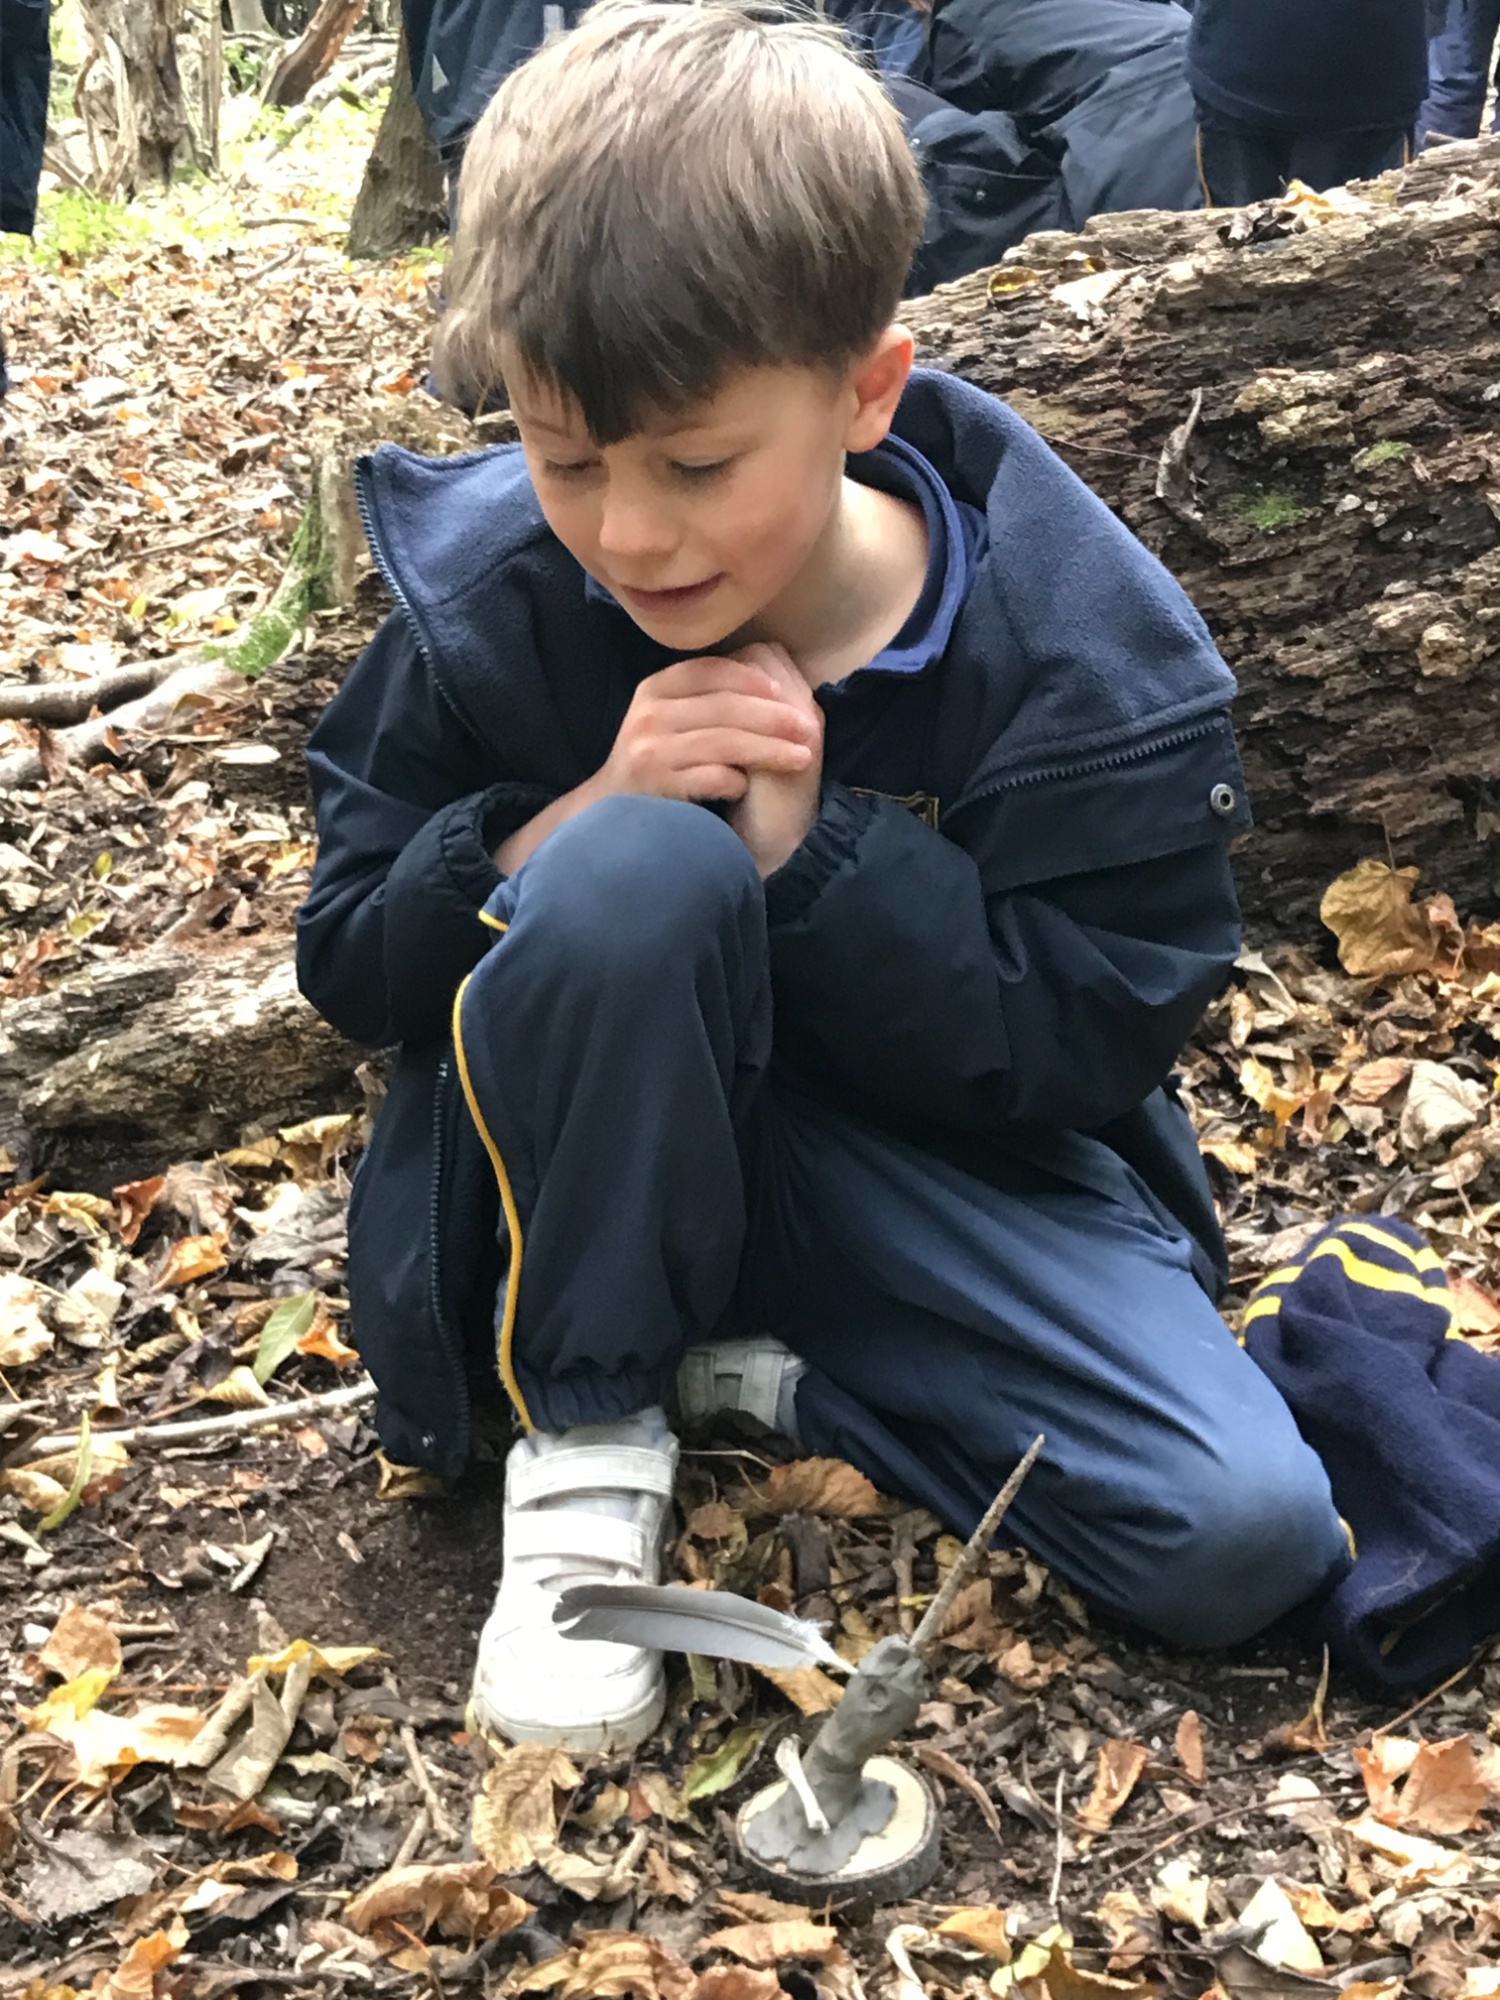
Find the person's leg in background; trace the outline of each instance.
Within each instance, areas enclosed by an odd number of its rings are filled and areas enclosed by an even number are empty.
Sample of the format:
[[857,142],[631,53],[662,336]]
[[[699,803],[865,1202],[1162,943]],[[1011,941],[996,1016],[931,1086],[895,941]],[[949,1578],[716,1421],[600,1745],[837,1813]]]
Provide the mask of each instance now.
[[1383,128],[1374,130],[1296,137],[1291,150],[1292,176],[1319,192],[1358,180],[1366,180],[1406,164],[1413,155],[1412,133],[1406,128]]
[[1418,118],[1415,140],[1418,149],[1432,142],[1477,138],[1481,128],[1497,36],[1500,32],[1500,0],[1449,0],[1443,24],[1429,40],[1429,92]]
[[848,1458],[885,1489],[918,1501],[967,1534],[1037,1431],[1047,1446],[1010,1514],[1015,1536],[1098,1603],[1176,1643],[1213,1647],[1243,1640],[1314,1595],[1343,1569],[1348,1549],[1323,1470],[1270,1381],[1238,1346],[1194,1274],[1192,1245],[1156,1212],[1144,1187],[1099,1141],[1086,1141],[1101,1189],[1116,1180],[1123,1200],[1078,1185],[1013,1195],[834,1113],[780,1101],[787,1239],[800,1238],[800,1253],[766,1248],[767,1229],[753,1225],[746,1270],[782,1265],[779,1297],[750,1283],[735,1307],[742,1324],[766,1323],[808,1366],[795,1391],[798,1434],[811,1450]]
[[1206,205],[1210,207],[1236,207],[1278,196],[1290,175],[1291,136],[1239,126],[1217,114],[1200,109],[1198,133],[1198,161]]

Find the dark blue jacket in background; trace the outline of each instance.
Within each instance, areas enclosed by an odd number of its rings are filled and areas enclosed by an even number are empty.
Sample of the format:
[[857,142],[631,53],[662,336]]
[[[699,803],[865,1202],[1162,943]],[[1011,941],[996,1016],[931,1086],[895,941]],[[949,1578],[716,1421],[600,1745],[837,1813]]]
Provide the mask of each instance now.
[[[1097,1132],[1139,1172],[1196,1243],[1204,1283],[1222,1275],[1223,1246],[1189,1122],[1163,1085],[1179,1049],[1237,953],[1238,923],[1227,838],[1249,818],[1230,723],[1231,678],[1178,585],[1020,419],[993,398],[946,375],[915,373],[894,427],[988,523],[988,538],[944,656],[917,674],[858,673],[816,692],[826,718],[823,809],[805,843],[766,884],[778,1070],[793,1083],[979,1174],[1013,1183],[1018,1164],[1077,1183],[1070,1130]],[[493,941],[478,912],[500,880],[492,854],[509,833],[603,765],[638,682],[675,659],[587,580],[547,527],[518,447],[431,461],[385,446],[356,475],[371,546],[399,606],[320,720],[308,746],[321,849],[297,935],[302,991],[354,1041],[403,1046],[350,1206],[350,1276],[354,1335],[381,1389],[381,1436],[395,1456],[452,1473],[468,1451],[465,1369],[493,1368],[496,1197],[493,1176],[448,1068],[454,990]]]
[[1321,133],[1413,127],[1427,89],[1427,0],[1197,0],[1188,45],[1188,75],[1202,110],[1254,130]]
[[33,231],[46,131],[51,62],[49,28],[50,0],[0,0],[0,232],[29,234]]

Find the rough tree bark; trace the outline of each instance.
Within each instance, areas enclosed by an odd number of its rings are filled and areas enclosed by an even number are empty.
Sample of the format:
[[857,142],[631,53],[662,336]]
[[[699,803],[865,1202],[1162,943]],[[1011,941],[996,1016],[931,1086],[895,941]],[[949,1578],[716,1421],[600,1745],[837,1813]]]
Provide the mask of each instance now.
[[313,85],[333,66],[348,35],[365,11],[366,0],[324,0],[299,40],[279,58],[266,85],[264,95],[266,103],[286,109],[302,103]]
[[75,90],[95,158],[94,185],[99,194],[131,196],[147,183],[168,183],[177,169],[194,158],[193,135],[178,64],[177,46],[184,31],[185,0],[80,0],[89,47]]
[[[1252,925],[1284,935],[1316,936],[1319,894],[1331,877],[1367,853],[1421,866],[1427,888],[1445,888],[1463,908],[1493,911],[1500,896],[1500,340],[1493,295],[1500,264],[1500,144],[1490,141],[1445,150],[1370,190],[1375,206],[1310,224],[1304,233],[1241,241],[1225,215],[1132,214],[1096,218],[1081,235],[1033,237],[999,271],[961,280],[907,310],[923,357],[1007,398],[1184,582],[1241,680],[1238,726],[1259,823],[1240,852],[1243,901]],[[1162,452],[1198,406],[1201,414],[1164,481]]]
[[346,247],[351,256],[383,258],[442,238],[448,225],[444,169],[428,137],[414,99],[403,28],[399,41],[391,92],[352,212]]

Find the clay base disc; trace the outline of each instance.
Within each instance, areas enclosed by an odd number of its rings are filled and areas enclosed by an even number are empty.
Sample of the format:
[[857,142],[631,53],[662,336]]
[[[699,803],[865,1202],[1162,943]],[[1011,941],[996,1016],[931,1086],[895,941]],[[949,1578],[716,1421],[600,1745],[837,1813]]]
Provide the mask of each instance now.
[[940,1860],[940,1823],[936,1796],[921,1775],[890,1758],[879,1756],[865,1765],[865,1776],[886,1782],[896,1793],[896,1807],[888,1824],[880,1833],[868,1836],[844,1865],[829,1875],[814,1874],[760,1860],[746,1843],[746,1833],[757,1817],[786,1791],[784,1779],[756,1794],[742,1809],[736,1821],[736,1840],[743,1866],[761,1888],[786,1900],[833,1906],[860,1898],[887,1903],[903,1900],[927,1885],[935,1874]]

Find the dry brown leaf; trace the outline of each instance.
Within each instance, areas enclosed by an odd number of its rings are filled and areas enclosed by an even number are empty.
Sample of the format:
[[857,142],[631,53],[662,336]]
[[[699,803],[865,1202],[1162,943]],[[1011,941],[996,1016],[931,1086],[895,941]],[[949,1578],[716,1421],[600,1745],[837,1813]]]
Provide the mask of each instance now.
[[254,1800],[238,1801],[230,1799],[202,1802],[178,1801],[173,1808],[175,1819],[183,1826],[226,1835],[249,1828],[263,1830],[277,1837],[283,1832],[282,1822]]
[[378,1482],[375,1497],[377,1501],[390,1502],[441,1496],[445,1490],[443,1479],[428,1469],[390,1460],[378,1447],[374,1455],[378,1470]]
[[752,1923],[810,1919],[813,1911],[807,1906],[783,1902],[768,1895],[757,1892],[716,1888],[714,1892],[717,1903],[730,1914]]
[[1148,1752],[1142,1744],[1110,1738],[1100,1748],[1095,1781],[1092,1794],[1078,1816],[1080,1826],[1088,1833],[1101,1833],[1107,1828],[1127,1801],[1148,1761]]
[[1104,1897],[1094,1915],[1109,1941],[1111,1953],[1108,1963],[1112,1971],[1128,1971],[1159,1948],[1162,1938],[1162,1928],[1156,1912],[1147,1906],[1135,1892],[1127,1889],[1110,1891]]
[[1346,1098],[1355,1104],[1368,1106],[1379,1103],[1407,1080],[1412,1068],[1411,1059],[1404,1057],[1388,1056],[1363,1063],[1352,1073],[1345,1091]]
[[1343,1828],[1345,1833],[1391,1866],[1397,1888],[1458,1887],[1471,1878],[1475,1864],[1469,1854],[1411,1833],[1386,1826],[1370,1812]]
[[1463,1833],[1481,1825],[1480,1813],[1497,1802],[1477,1771],[1471,1739],[1464,1736],[1437,1743],[1420,1744],[1401,1793],[1398,1824],[1438,1835]]
[[311,1327],[297,1342],[296,1352],[327,1360],[337,1367],[347,1366],[359,1360],[358,1351],[343,1340],[331,1315],[320,1309]]
[[1500,1330],[1500,1304],[1491,1293],[1466,1274],[1450,1266],[1446,1272],[1455,1331],[1465,1334],[1492,1335]]
[[1012,1953],[1004,1912],[995,1905],[963,1907],[953,1911],[936,1926],[935,1936],[955,1938],[1003,1964],[1009,1963]]
[[784,2000],[785,1990],[774,1970],[758,1970],[745,1965],[720,1965],[698,1974],[691,2000]]
[[0,1368],[17,1368],[31,1364],[52,1347],[54,1336],[41,1319],[39,1307],[42,1290],[35,1282],[12,1272],[0,1273]]
[[1015,1687],[1025,1692],[1035,1692],[1047,1686],[1055,1679],[1068,1671],[1071,1663],[1065,1654],[1049,1647],[1035,1649],[1027,1639],[1018,1639],[1003,1645],[991,1657],[998,1671]]
[[1001,1831],[997,1809],[981,1782],[948,1753],[934,1745],[918,1744],[915,1751],[918,1761],[936,1775],[956,1785],[974,1800],[991,1832],[999,1839]]
[[757,1512],[779,1514],[807,1512],[838,1518],[859,1519],[882,1512],[882,1497],[867,1476],[840,1459],[808,1458],[773,1467],[760,1486],[750,1488],[748,1498]]
[[1437,946],[1433,928],[1425,912],[1413,906],[1409,897],[1421,871],[1414,867],[1391,869],[1386,863],[1367,857],[1328,886],[1320,906],[1320,920],[1337,938],[1340,963],[1354,977],[1388,978],[1429,969],[1435,963]]
[[795,1668],[756,1668],[762,1677],[777,1687],[803,1715],[815,1715],[829,1712],[838,1705],[843,1693],[842,1687],[815,1665],[809,1664]]
[[159,1289],[190,1283],[224,1268],[227,1262],[225,1251],[227,1231],[221,1229],[209,1234],[181,1238],[170,1245],[160,1266],[154,1275],[154,1282]]
[[1239,1915],[1239,1923],[1249,1932],[1259,1932],[1254,1954],[1264,1963],[1302,1973],[1318,1973],[1324,1969],[1324,1962],[1315,1942],[1302,1924],[1284,1889],[1274,1877],[1265,1877]]
[[576,1788],[581,1776],[564,1751],[550,1745],[516,1744],[498,1755],[486,1773],[473,1807],[472,1828],[475,1848],[498,1873],[510,1874],[530,1865],[539,1853],[556,1846],[558,1820],[555,1792]]
[[131,1945],[118,1967],[93,1989],[94,2000],[154,2000],[157,1975],[179,1957],[190,1939],[187,1927],[177,1920],[167,1930],[159,1930]]
[[1240,1088],[1247,1098],[1270,1115],[1278,1128],[1283,1128],[1307,1101],[1309,1092],[1285,1088],[1266,1064],[1254,1056],[1246,1056],[1240,1065],[1239,1078]]
[[42,1666],[67,1683],[90,1671],[105,1671],[112,1677],[118,1674],[122,1665],[122,1648],[118,1637],[106,1619],[97,1613],[71,1602],[63,1611],[38,1657]]
[[1231,1172],[1241,1177],[1254,1177],[1260,1170],[1263,1163],[1262,1155],[1249,1143],[1237,1139],[1216,1138],[1199,1140],[1199,1148],[1201,1153],[1218,1161]]
[[418,1864],[388,1870],[346,1904],[342,1920],[356,1931],[369,1933],[379,1925],[399,1924],[425,1935],[435,1924],[442,1935],[473,1942],[508,1932],[526,1919],[533,1908],[496,1878],[498,1873],[486,1859],[469,1862]]
[[711,1501],[699,1505],[689,1514],[685,1529],[689,1536],[703,1540],[722,1540],[744,1530],[743,1517],[727,1503],[722,1501]]
[[1353,1754],[1359,1766],[1371,1809],[1381,1818],[1393,1821],[1399,1816],[1398,1789],[1400,1781],[1409,1771],[1417,1755],[1418,1746],[1414,1741],[1376,1735],[1368,1746],[1355,1746]]
[[1198,1872],[1190,1861],[1178,1858],[1162,1867],[1149,1893],[1152,1905],[1162,1914],[1177,1922],[1188,1924],[1201,1931],[1208,1925],[1208,1901],[1211,1885],[1209,1879]]
[[155,1206],[166,1185],[165,1176],[160,1175],[114,1187],[112,1192],[120,1210],[119,1239],[125,1247],[133,1246],[145,1221]]
[[732,1926],[709,1934],[702,1939],[700,1948],[723,1950],[751,1965],[773,1968],[781,1959],[794,1957],[825,1961],[838,1947],[838,1936],[834,1927],[802,1919],[783,1918],[767,1922]]
[[256,1379],[250,1367],[241,1364],[232,1368],[222,1380],[201,1390],[195,1400],[219,1402],[234,1408],[268,1407],[272,1400],[263,1386]]
[[648,1846],[641,1859],[649,1892],[655,1896],[689,1904],[695,1901],[699,1892],[698,1884],[691,1878],[674,1868],[658,1848]]
[[1154,2000],[1158,1990],[1151,1982],[1120,1979],[1083,1970],[1072,1965],[1067,1947],[1061,1943],[1052,1943],[1045,1966],[1038,1973],[1017,1981],[1013,1990],[1022,2000]]
[[1330,1902],[1319,1884],[1283,1878],[1282,1887],[1292,1908],[1300,1922],[1309,1929],[1348,1929],[1347,1914],[1340,1912]]
[[495,1989],[498,1996],[535,1991],[555,1991],[561,2000],[696,2000],[698,1981],[691,1969],[662,1941],[633,1933],[601,1930],[586,1933],[579,1943],[555,1957],[535,1965],[518,1964]]
[[993,1658],[1010,1643],[1011,1634],[997,1622],[993,1607],[993,1586],[989,1577],[981,1577],[960,1590],[949,1607],[938,1634],[943,1643],[957,1650],[978,1652]]
[[66,1744],[73,1752],[77,1783],[97,1789],[140,1764],[181,1764],[207,1718],[195,1708],[177,1708],[166,1702],[142,1702],[130,1716],[115,1716],[92,1706],[103,1688],[95,1688],[90,1701],[83,1693],[78,1700],[63,1700],[74,1687],[81,1691],[86,1682],[108,1682],[109,1674],[80,1674],[79,1679],[53,1691],[39,1707],[21,1711],[29,1727]]
[[1174,1738],[1174,1751],[1184,1775],[1195,1785],[1201,1785],[1205,1782],[1206,1768],[1201,1720],[1196,1711],[1189,1709],[1179,1719]]

